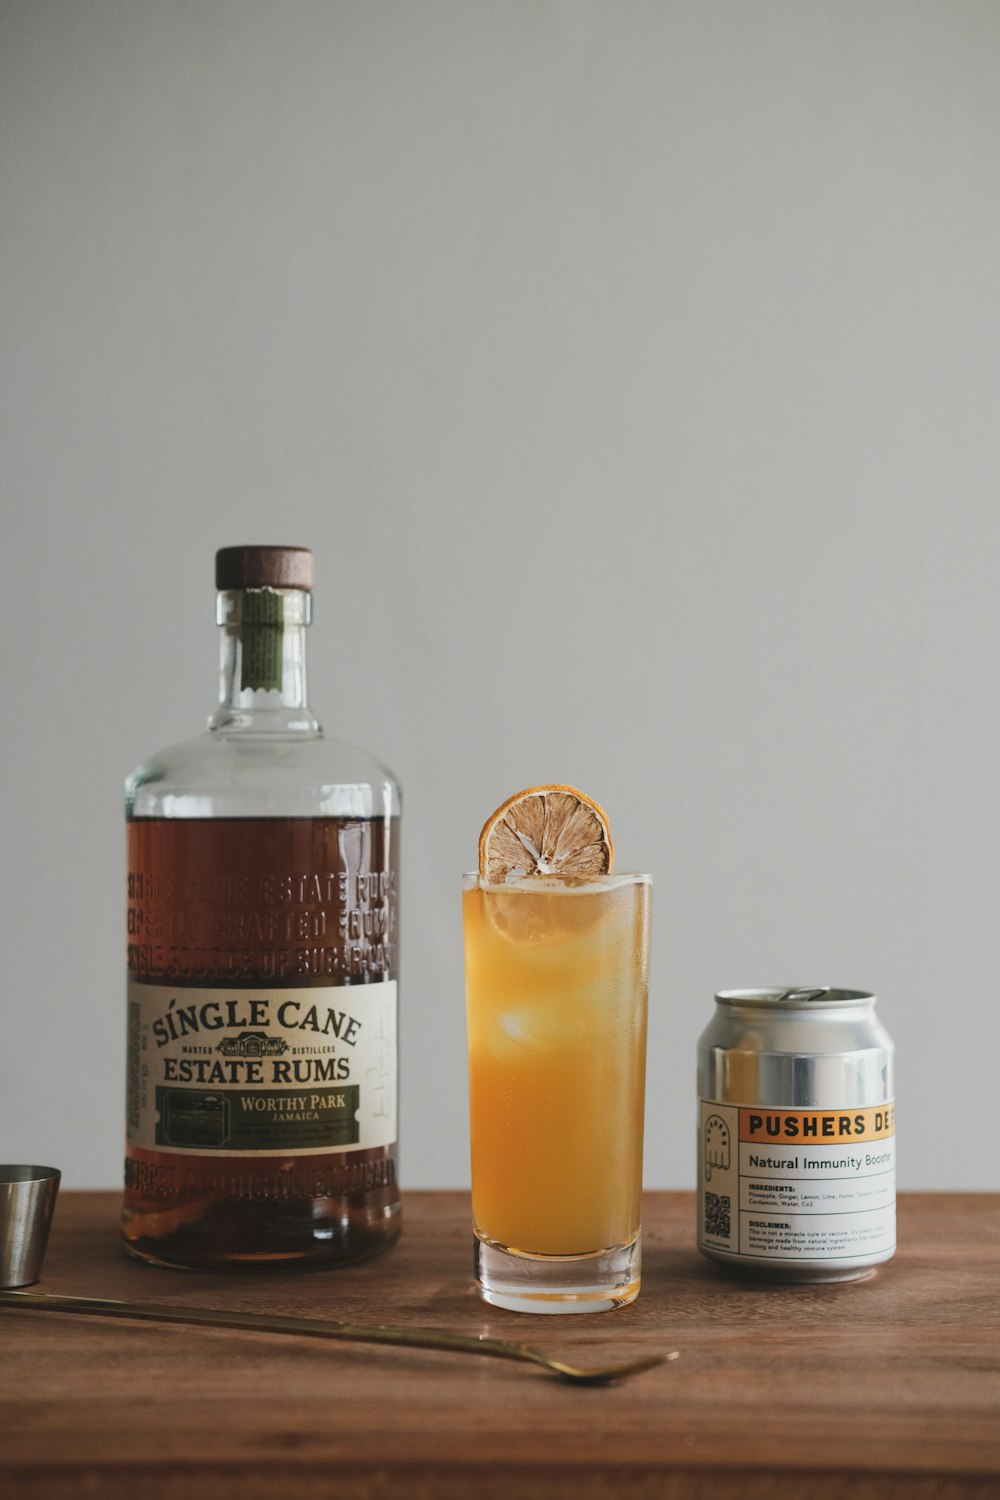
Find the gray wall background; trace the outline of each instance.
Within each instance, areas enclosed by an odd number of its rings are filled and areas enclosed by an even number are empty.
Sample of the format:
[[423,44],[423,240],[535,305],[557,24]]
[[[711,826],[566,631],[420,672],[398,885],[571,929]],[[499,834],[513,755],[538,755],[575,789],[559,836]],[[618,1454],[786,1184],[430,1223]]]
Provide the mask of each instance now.
[[576,782],[608,807],[621,865],[656,876],[647,1150],[650,1187],[693,1183],[694,1045],[718,987],[818,981],[874,988],[898,1047],[902,1186],[1000,1188],[993,1088],[1000,1029],[993,978],[1000,722],[996,600],[1000,447],[1000,6],[988,0],[687,0],[364,0],[4,0],[0,7],[0,263],[4,524],[2,777],[4,976],[0,1154],[61,1164],[73,1188],[120,1181],[124,1034],[122,777],[151,750],[200,730],[216,695],[213,549],[239,541],[311,544],[320,570],[311,651],[313,698],[329,731],[377,750],[404,782],[403,1180],[415,1188],[468,1181],[458,883],[487,812],[532,781]]

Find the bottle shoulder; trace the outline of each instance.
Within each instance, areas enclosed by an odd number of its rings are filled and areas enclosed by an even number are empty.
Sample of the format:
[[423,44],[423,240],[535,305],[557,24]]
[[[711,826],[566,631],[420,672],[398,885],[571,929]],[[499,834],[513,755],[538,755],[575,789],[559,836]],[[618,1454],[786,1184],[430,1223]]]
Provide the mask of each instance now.
[[392,773],[367,751],[319,733],[249,733],[244,730],[236,733],[212,731],[165,748],[145,760],[125,782],[126,812],[129,818],[298,817],[387,817],[400,813],[400,789]]

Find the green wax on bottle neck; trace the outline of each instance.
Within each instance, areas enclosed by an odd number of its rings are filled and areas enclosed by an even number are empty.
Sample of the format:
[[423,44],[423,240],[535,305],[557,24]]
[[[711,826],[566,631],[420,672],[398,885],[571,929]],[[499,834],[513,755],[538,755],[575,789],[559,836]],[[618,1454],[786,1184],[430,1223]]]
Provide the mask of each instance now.
[[280,691],[282,686],[283,639],[284,627],[284,602],[280,593],[271,589],[246,589],[243,594],[241,627],[240,631],[242,648],[241,689],[253,691]]

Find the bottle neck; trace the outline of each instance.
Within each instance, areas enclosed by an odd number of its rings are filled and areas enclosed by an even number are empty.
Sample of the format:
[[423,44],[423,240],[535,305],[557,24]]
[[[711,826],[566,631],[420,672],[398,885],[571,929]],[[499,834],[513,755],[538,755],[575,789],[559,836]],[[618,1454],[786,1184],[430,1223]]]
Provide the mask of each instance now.
[[218,596],[217,619],[221,627],[220,702],[208,725],[210,732],[283,734],[318,733],[320,727],[308,704],[306,661],[306,631],[311,619],[311,593],[296,589],[257,588],[221,591]]

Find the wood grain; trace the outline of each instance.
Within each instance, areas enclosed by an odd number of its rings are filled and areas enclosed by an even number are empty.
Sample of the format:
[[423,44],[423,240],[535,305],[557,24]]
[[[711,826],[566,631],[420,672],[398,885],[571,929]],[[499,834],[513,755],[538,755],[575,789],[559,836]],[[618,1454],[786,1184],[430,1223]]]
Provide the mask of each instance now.
[[651,1194],[645,1205],[643,1292],[630,1309],[578,1318],[537,1318],[487,1308],[472,1292],[468,1198],[464,1193],[411,1193],[406,1197],[404,1239],[380,1261],[338,1271],[235,1277],[161,1270],[128,1260],[118,1243],[116,1195],[65,1193],[60,1201],[41,1290],[451,1328],[530,1342],[582,1364],[678,1348],[680,1360],[613,1388],[576,1390],[533,1368],[449,1354],[334,1344],[249,1332],[157,1326],[0,1308],[0,1494],[56,1500],[85,1493],[170,1500],[181,1495],[335,1497],[548,1497],[749,1497],[982,1497],[1000,1494],[1000,1195],[912,1195],[900,1199],[898,1256],[867,1281],[836,1286],[775,1286],[727,1279],[695,1253],[692,1194]]

